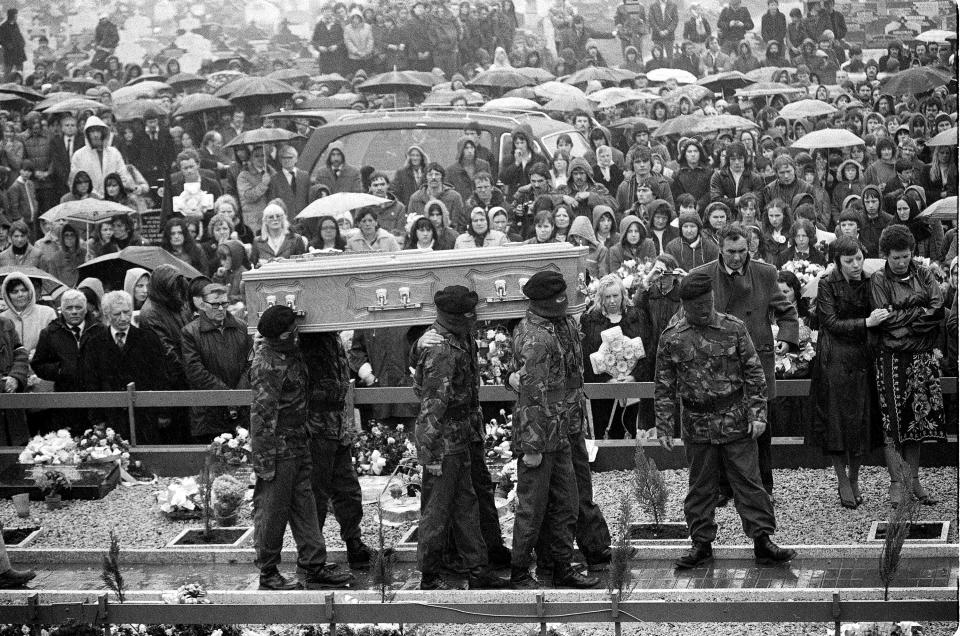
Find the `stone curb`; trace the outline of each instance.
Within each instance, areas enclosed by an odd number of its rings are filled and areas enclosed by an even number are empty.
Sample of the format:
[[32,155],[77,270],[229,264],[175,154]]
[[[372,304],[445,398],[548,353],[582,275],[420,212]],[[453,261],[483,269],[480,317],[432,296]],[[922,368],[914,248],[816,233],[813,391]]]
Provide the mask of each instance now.
[[[143,564],[162,565],[210,563],[215,564],[253,563],[255,556],[254,548],[153,548],[149,549],[122,549],[121,560],[127,564]],[[100,564],[105,551],[101,549],[83,548],[74,549],[56,548],[9,548],[8,552],[13,561],[19,564]],[[781,547],[796,549],[800,558],[834,559],[839,558],[879,558],[883,543],[869,544],[823,545],[793,545]],[[902,553],[903,558],[949,558],[955,560],[960,552],[960,544],[914,544],[908,543],[903,546]],[[631,561],[675,559],[684,547],[672,545],[638,547],[636,556]],[[714,559],[753,559],[753,545],[714,545]],[[396,550],[397,560],[404,563],[416,562],[416,549],[401,548]],[[346,550],[328,550],[328,561],[346,564]],[[288,562],[296,561],[295,549],[284,549],[281,557]],[[581,557],[575,553],[575,560]]]

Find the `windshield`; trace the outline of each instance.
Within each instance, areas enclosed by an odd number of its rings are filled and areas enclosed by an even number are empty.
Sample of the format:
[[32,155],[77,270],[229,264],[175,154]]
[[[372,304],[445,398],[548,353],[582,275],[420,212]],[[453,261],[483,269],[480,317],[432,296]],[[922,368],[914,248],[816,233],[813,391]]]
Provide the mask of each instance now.
[[551,158],[555,154],[556,150],[558,137],[563,134],[567,134],[571,138],[573,145],[571,153],[571,157],[581,157],[586,155],[589,150],[588,142],[583,138],[582,134],[574,130],[552,133],[541,138],[542,143]]

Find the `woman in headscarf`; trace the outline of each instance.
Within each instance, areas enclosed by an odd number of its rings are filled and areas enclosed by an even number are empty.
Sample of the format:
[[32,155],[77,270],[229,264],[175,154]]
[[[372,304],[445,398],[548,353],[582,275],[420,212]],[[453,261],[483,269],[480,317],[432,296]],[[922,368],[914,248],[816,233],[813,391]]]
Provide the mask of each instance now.
[[424,184],[426,167],[429,162],[426,154],[421,146],[414,144],[409,147],[406,154],[407,159],[403,167],[396,171],[391,181],[397,200],[407,206],[410,198]]
[[489,220],[486,212],[480,207],[474,207],[470,214],[470,223],[466,231],[457,238],[453,249],[459,249],[483,247],[496,247],[504,245],[508,242],[507,237],[501,232],[490,227]]
[[920,206],[916,199],[905,194],[897,198],[894,203],[894,219],[892,223],[905,225],[910,231],[916,244],[912,247],[913,255],[935,260],[940,257],[943,240],[943,227],[940,221],[935,219],[929,219],[920,216],[921,211]]

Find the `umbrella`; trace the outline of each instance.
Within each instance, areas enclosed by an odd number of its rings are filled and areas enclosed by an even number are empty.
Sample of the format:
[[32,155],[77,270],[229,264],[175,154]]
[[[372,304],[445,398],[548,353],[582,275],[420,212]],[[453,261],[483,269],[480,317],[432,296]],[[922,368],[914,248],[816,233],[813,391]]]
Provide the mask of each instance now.
[[80,97],[77,94],[65,91],[60,91],[47,94],[44,99],[34,105],[34,110],[41,111],[53,105],[69,99],[76,99]]
[[706,134],[722,130],[733,129],[745,130],[758,128],[758,124],[739,116],[726,114],[709,116],[696,114],[697,115],[684,115],[668,120],[659,126],[653,134],[654,137],[663,137],[671,134],[682,135]]
[[679,87],[671,91],[665,96],[665,100],[672,103],[677,102],[684,97],[690,100],[692,104],[696,104],[702,100],[707,98],[714,99],[714,92],[707,87],[695,84],[691,84]]
[[635,79],[636,73],[622,69],[615,69],[604,67],[589,66],[566,77],[563,81],[568,84],[584,84],[590,81],[608,82],[617,84],[622,81]]
[[163,83],[166,79],[164,75],[158,74],[142,74],[126,82],[125,86],[133,86],[145,82],[159,82]]
[[0,103],[5,103],[3,104],[18,102],[22,103],[30,101],[21,96],[8,93],[0,93]]
[[510,110],[535,110],[539,108],[539,104],[533,100],[517,97],[503,97],[501,98],[493,99],[487,102],[480,107],[480,111],[499,110],[497,109]]
[[310,97],[298,104],[293,105],[294,110],[319,109],[343,109],[344,105],[342,101],[320,96],[321,97]]
[[289,97],[298,90],[283,81],[262,77],[249,77],[230,84],[228,99],[232,101],[243,99],[266,97]]
[[120,104],[115,107],[114,111],[117,121],[131,121],[139,119],[143,119],[148,112],[164,115],[168,114],[168,108],[161,102],[155,100],[145,99],[139,99],[133,101]]
[[560,96],[552,99],[542,106],[543,110],[551,112],[558,112],[565,113],[580,110],[588,112],[592,112],[594,105],[584,97],[566,96]]
[[787,104],[780,109],[780,115],[789,120],[799,119],[834,114],[838,112],[836,108],[828,103],[819,100],[809,99],[804,99]]
[[795,87],[784,84],[772,82],[759,82],[750,86],[736,90],[734,94],[738,97],[754,97],[780,95],[803,94],[807,93],[806,89],[801,87]]
[[115,104],[131,101],[144,97],[152,97],[162,91],[168,91],[173,92],[173,88],[167,83],[156,81],[146,81],[137,84],[125,86],[116,90],[111,93],[112,99]]
[[295,218],[315,218],[326,215],[333,216],[339,213],[373,205],[388,203],[391,200],[364,193],[357,193],[339,192],[316,200],[303,209]]
[[705,76],[697,81],[697,85],[705,87],[712,91],[721,92],[734,90],[748,86],[755,83],[757,81],[738,71],[729,71]]
[[78,97],[73,99],[63,100],[44,109],[44,112],[48,114],[65,113],[75,113],[86,110],[92,110],[96,112],[111,110],[111,108],[97,101]]
[[62,88],[69,89],[78,92],[83,92],[90,88],[101,86],[102,84],[95,80],[88,78],[67,78],[60,80],[59,84]]
[[480,73],[467,83],[469,87],[478,89],[483,88],[498,90],[503,90],[536,85],[537,81],[513,69],[490,69]]
[[190,279],[204,275],[187,263],[177,258],[159,246],[130,246],[117,252],[106,254],[83,263],[77,268],[80,279],[87,277],[95,277],[114,288],[122,284],[126,271],[135,267],[140,267],[151,272],[161,265],[166,264],[172,265],[181,274]]
[[15,273],[19,273],[29,278],[34,286],[39,292],[39,296],[53,296],[59,289],[65,291],[69,286],[45,271],[35,267],[27,266],[2,266],[0,269],[0,283],[9,275]]
[[294,82],[303,82],[310,79],[310,74],[302,70],[294,68],[286,68],[282,69],[279,69],[266,75],[267,78],[274,79],[289,83]]
[[630,91],[630,94],[616,95],[609,96],[597,104],[597,108],[603,109],[617,106],[621,104],[634,101],[650,99],[651,95],[637,91]]
[[556,81],[550,81],[534,87],[533,92],[538,97],[548,100],[564,97],[585,98],[585,93],[580,89],[572,85]]
[[260,128],[242,132],[223,146],[226,147],[233,147],[249,145],[259,145],[279,143],[302,137],[298,134],[281,128]]
[[929,66],[917,66],[895,73],[882,84],[883,92],[893,95],[900,95],[907,94],[914,95],[926,92],[947,84],[954,78]]
[[935,202],[926,208],[919,216],[943,221],[956,221],[958,217],[958,196],[950,196]]
[[609,99],[614,99],[622,97],[629,97],[632,99],[640,99],[636,95],[636,91],[633,89],[622,87],[608,87],[593,92],[586,96],[587,98],[595,102],[600,103]]
[[645,124],[649,130],[654,130],[660,126],[660,122],[655,120],[640,116],[632,116],[615,120],[609,124],[609,128],[624,129],[630,132],[636,124],[641,123]]
[[206,112],[226,108],[230,108],[233,106],[228,100],[216,97],[212,95],[204,93],[198,93],[187,95],[174,110],[174,114],[183,116],[189,114]]
[[806,134],[792,144],[790,147],[806,149],[833,148],[840,148],[865,144],[861,138],[845,129],[824,129],[811,132]]
[[386,94],[400,92],[407,92],[424,93],[430,91],[432,83],[426,81],[422,78],[405,71],[391,71],[373,76],[359,85],[357,89],[365,93]]
[[516,69],[517,72],[529,77],[539,83],[555,80],[556,76],[543,69],[536,67],[521,67]]
[[342,87],[350,84],[350,81],[345,78],[341,75],[337,73],[331,73],[329,74],[323,74],[312,77],[312,81],[316,83],[327,84],[331,86],[335,91],[340,89]]
[[12,94],[31,101],[41,101],[45,96],[38,92],[28,87],[9,82],[0,84],[0,93]]
[[929,147],[945,146],[956,147],[958,144],[958,128],[955,126],[932,137],[925,145]]
[[176,89],[184,89],[190,85],[198,87],[206,84],[207,80],[204,78],[194,74],[188,73],[179,73],[169,77],[166,81],[167,84]]
[[777,75],[782,71],[786,70],[792,75],[797,70],[793,67],[787,67],[765,66],[749,71],[743,75],[747,78],[759,82],[774,82]]
[[693,84],[697,82],[696,76],[686,71],[672,68],[658,68],[647,73],[647,80],[654,82],[665,82],[670,79],[674,79],[679,84]]
[[229,70],[224,70],[211,73],[207,76],[207,84],[212,88],[217,90],[221,89],[231,82],[243,77],[247,77],[247,75],[241,71]]
[[437,90],[435,89],[426,96],[422,106],[449,106],[455,98],[464,98],[469,106],[478,106],[484,103],[485,99],[481,94],[467,89],[448,90]]
[[61,220],[74,220],[86,223],[99,223],[121,214],[127,215],[133,211],[130,207],[116,202],[91,198],[69,201],[56,205],[39,217],[50,222]]
[[955,32],[938,29],[932,29],[918,34],[915,38],[917,41],[929,43],[944,43],[951,39],[956,39],[956,34]]

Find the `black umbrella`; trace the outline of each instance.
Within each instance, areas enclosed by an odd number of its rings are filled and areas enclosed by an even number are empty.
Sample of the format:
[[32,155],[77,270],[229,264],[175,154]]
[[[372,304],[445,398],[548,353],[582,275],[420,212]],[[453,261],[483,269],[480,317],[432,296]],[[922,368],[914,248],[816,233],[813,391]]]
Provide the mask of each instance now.
[[97,278],[110,288],[117,289],[121,288],[126,271],[135,267],[139,267],[151,271],[164,264],[170,264],[189,280],[204,275],[187,263],[177,258],[162,248],[154,246],[130,246],[117,252],[106,254],[81,264],[78,268],[78,274],[80,278],[91,277]]
[[893,75],[882,84],[883,92],[893,95],[909,94],[914,95],[926,92],[948,84],[955,79],[951,75],[929,66],[910,67]]
[[0,268],[0,284],[9,275],[13,273],[19,273],[29,278],[41,297],[55,297],[68,288],[66,284],[47,272],[38,268],[27,266],[4,266]]
[[376,75],[365,81],[357,87],[360,92],[379,94],[387,94],[399,92],[407,92],[424,93],[430,91],[432,87],[432,83],[426,81],[422,78],[405,71],[391,71]]

